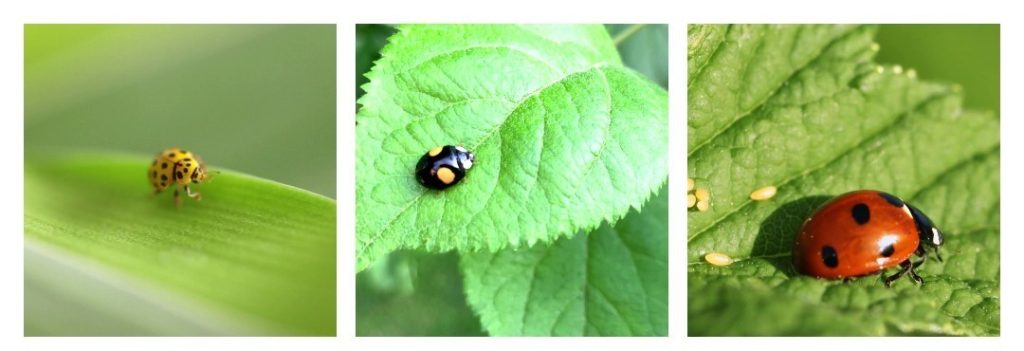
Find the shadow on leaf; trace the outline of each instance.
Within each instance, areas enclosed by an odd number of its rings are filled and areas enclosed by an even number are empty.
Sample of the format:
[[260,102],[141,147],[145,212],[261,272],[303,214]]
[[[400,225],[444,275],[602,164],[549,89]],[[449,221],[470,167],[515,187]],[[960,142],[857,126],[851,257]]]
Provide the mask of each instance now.
[[791,252],[795,238],[803,222],[807,218],[820,206],[833,197],[820,194],[801,198],[784,204],[771,213],[762,223],[753,246],[751,257],[761,257],[773,265],[779,271],[783,273],[788,277],[792,277],[797,274],[794,269],[791,262]]

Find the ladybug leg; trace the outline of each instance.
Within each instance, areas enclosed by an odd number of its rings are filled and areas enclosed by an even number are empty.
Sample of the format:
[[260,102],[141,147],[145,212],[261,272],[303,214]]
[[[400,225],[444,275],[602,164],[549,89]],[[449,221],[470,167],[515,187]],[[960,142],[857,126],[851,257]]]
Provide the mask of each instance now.
[[886,287],[891,287],[892,282],[898,279],[904,274],[910,270],[912,275],[916,275],[917,274],[912,272],[913,266],[910,261],[911,260],[907,260],[900,263],[900,270],[896,273],[884,279],[884,283]]
[[923,286],[924,284],[924,280],[916,273],[915,269],[920,266],[925,262],[925,259],[922,259],[922,260],[915,263],[911,264],[908,270],[907,271],[909,272],[910,276],[914,281]]
[[924,281],[922,277],[921,277],[915,272],[913,268],[912,267],[909,271],[911,278],[916,282],[922,286],[924,285]]
[[928,253],[923,247],[919,247],[916,252],[917,255],[922,258],[921,260],[913,264],[913,268],[915,269],[922,265],[927,259]]
[[198,192],[193,193],[188,185],[185,185],[184,187],[187,193],[187,196],[196,200],[196,201],[200,201],[201,199],[201,194]]
[[[925,281],[917,274],[915,270],[921,266],[927,261],[928,251],[923,247],[918,247],[917,253],[922,259],[919,261],[912,264],[909,271],[912,279],[918,283],[923,286]],[[939,258],[940,263],[942,258]]]
[[181,205],[181,198],[179,194],[179,190],[177,185],[175,185],[174,196],[175,205],[178,207],[182,206]]
[[939,262],[943,262],[942,256],[941,255],[939,251],[939,247],[937,245],[934,250],[935,251],[935,255],[937,259]]

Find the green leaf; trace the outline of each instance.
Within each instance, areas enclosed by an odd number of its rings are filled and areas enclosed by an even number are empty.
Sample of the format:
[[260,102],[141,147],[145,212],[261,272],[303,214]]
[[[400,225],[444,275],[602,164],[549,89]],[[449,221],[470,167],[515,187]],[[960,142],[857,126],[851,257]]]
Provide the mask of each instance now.
[[[643,202],[664,180],[667,173],[667,92],[622,65],[607,33],[602,26],[427,25],[399,27],[371,72],[357,117],[357,269],[361,270],[386,253],[401,248],[436,251],[485,249],[491,251],[549,241],[599,226],[602,220],[613,221]],[[477,162],[462,183],[444,191],[431,191],[415,182],[412,168],[427,149],[444,144],[462,145],[476,153]]]
[[463,288],[462,276],[458,268],[459,256],[454,252],[441,254],[410,251],[396,251],[358,274],[356,280],[356,336],[486,336],[479,320],[467,304]]
[[580,233],[570,238],[562,238],[550,244],[539,244],[529,248],[508,249],[493,253],[485,252],[463,253],[461,263],[464,274],[468,301],[480,315],[482,323],[491,335],[502,336],[662,336],[667,335],[668,315],[668,281],[667,190],[663,188],[659,195],[652,198],[644,207],[642,212],[632,211],[614,225],[605,224],[590,233]]
[[[29,301],[39,294],[56,301],[78,301],[73,319],[64,319],[71,314],[44,310],[26,311],[26,323],[41,333],[57,332],[66,335],[88,335],[98,329],[88,323],[136,324],[139,328],[99,330],[101,334],[170,335],[218,334],[335,335],[335,201],[307,191],[225,170],[197,189],[203,196],[201,203],[185,198],[181,207],[176,208],[168,191],[155,198],[143,177],[150,162],[147,158],[103,154],[26,157],[25,190],[25,240],[52,248],[37,261],[84,262],[94,266],[98,274],[80,276],[55,264],[26,265],[26,305],[40,306]],[[137,297],[143,304],[124,299],[128,305],[178,306],[182,300],[202,314],[220,315],[239,324],[214,326],[213,330],[177,327],[173,320],[161,324],[145,307],[131,314],[94,306],[118,305],[120,295]],[[67,289],[65,285],[45,282],[78,281],[88,289]],[[66,272],[64,277],[39,276],[48,272]],[[103,291],[129,290],[129,293],[104,295]]]
[[[690,335],[999,335],[999,119],[994,114],[963,111],[958,86],[918,81],[911,71],[898,66],[880,67],[871,60],[876,50],[873,26],[699,26],[691,27],[689,52],[698,75],[690,81],[689,176],[711,192],[711,210],[688,214],[689,308]],[[803,220],[832,196],[857,189],[882,189],[898,195],[927,213],[949,238],[943,249],[946,262],[928,261],[921,271],[928,284],[920,288],[902,280],[887,290],[874,275],[848,284],[797,275],[790,262],[792,243]],[[710,252],[725,253],[739,262],[727,267],[710,266],[701,257]],[[778,195],[766,201],[750,201],[750,192],[767,185],[778,186]],[[771,57],[787,57],[790,64],[762,65]]]
[[395,32],[394,27],[388,25],[378,24],[356,24],[356,98],[361,97],[364,93],[362,86],[370,81],[365,75],[370,71],[374,62],[380,58],[380,51],[387,42],[387,38]]

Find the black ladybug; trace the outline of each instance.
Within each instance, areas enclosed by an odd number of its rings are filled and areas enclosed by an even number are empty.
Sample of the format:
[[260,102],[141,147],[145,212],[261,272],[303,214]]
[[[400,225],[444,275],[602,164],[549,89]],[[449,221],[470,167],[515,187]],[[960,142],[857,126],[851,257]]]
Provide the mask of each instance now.
[[473,165],[475,158],[473,153],[460,146],[446,145],[433,148],[423,155],[416,166],[415,175],[419,183],[428,188],[442,190],[456,184],[462,180],[467,172]]

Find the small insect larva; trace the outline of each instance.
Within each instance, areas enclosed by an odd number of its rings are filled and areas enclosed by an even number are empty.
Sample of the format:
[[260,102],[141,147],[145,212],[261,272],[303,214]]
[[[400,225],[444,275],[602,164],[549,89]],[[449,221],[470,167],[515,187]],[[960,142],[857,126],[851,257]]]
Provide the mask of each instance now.
[[716,266],[726,266],[731,264],[735,261],[731,257],[722,253],[712,252],[705,255],[704,258],[709,264]]
[[694,207],[697,201],[696,198],[696,196],[692,194],[688,194],[687,197],[687,208],[691,208]]
[[766,200],[772,198],[777,192],[777,188],[774,186],[767,186],[756,190],[751,193],[750,196],[751,199],[757,201]]

